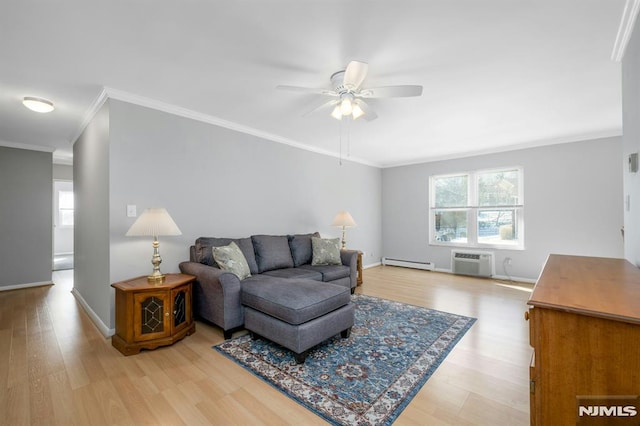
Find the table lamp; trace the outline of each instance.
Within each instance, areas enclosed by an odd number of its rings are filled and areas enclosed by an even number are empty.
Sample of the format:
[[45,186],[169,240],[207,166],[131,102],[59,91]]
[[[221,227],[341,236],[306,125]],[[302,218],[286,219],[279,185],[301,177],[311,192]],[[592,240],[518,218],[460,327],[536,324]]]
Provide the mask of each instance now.
[[346,248],[346,233],[345,229],[349,227],[353,227],[358,226],[350,214],[346,211],[342,211],[336,215],[331,224],[333,226],[342,227],[342,244],[341,248],[344,249]]
[[153,245],[154,250],[151,262],[154,265],[152,274],[147,277],[149,282],[160,283],[164,281],[165,277],[160,271],[160,264],[162,260],[159,253],[159,245],[158,236],[170,236],[181,235],[182,233],[165,208],[149,208],[144,211],[131,226],[125,235],[128,236],[151,236],[154,238]]

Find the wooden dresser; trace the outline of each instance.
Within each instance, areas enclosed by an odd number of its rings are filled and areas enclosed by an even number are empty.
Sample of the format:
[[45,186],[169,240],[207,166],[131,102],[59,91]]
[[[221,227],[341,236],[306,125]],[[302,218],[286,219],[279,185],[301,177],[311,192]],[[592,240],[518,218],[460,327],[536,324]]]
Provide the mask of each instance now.
[[[640,269],[625,260],[619,259],[556,255],[550,255],[528,302],[530,309],[524,314],[530,325],[530,343],[534,350],[530,371],[531,409],[531,425],[575,425],[578,420],[578,401],[579,396],[619,396],[640,395]],[[635,424],[640,417],[640,408]]]

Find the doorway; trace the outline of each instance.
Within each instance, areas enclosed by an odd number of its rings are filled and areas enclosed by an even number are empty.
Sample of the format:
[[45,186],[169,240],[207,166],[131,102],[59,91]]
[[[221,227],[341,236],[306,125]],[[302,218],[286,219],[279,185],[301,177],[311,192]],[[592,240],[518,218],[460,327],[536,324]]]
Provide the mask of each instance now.
[[53,191],[53,256],[53,271],[73,269],[74,265],[74,205],[73,182],[65,180],[54,180]]

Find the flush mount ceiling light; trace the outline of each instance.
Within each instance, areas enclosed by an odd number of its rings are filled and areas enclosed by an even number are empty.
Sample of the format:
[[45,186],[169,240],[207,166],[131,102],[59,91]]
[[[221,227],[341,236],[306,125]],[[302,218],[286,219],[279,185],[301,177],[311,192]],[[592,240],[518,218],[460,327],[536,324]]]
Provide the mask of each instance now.
[[46,113],[50,112],[54,110],[54,106],[53,102],[49,101],[49,100],[37,97],[32,97],[28,96],[23,98],[23,105],[29,109],[36,112],[42,113]]

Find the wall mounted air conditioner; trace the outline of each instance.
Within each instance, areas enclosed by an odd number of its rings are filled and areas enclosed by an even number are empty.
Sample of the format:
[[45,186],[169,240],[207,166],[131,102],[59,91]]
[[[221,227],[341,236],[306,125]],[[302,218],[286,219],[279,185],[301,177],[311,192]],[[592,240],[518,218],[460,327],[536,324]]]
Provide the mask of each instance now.
[[452,250],[452,272],[455,274],[482,277],[491,277],[495,273],[493,252],[459,250]]

